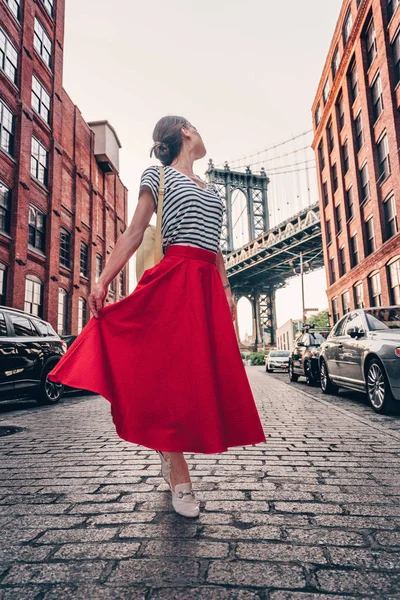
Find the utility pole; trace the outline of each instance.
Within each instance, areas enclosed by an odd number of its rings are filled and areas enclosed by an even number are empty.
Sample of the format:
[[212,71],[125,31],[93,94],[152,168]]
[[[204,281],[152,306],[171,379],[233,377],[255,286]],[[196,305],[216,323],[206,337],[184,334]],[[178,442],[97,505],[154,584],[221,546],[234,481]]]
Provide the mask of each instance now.
[[300,269],[301,283],[302,303],[302,322],[304,327],[306,319],[305,309],[305,305],[304,284],[304,273],[303,256],[303,252],[300,252]]

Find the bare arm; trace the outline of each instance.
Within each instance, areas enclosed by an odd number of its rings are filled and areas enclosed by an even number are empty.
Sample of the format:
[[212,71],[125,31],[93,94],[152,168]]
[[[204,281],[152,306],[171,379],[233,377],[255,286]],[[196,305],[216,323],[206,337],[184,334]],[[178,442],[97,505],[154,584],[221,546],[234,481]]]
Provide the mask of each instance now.
[[[229,281],[226,272],[224,258],[221,248],[219,246],[217,254],[217,263],[216,263],[223,285],[226,285]],[[232,295],[231,288],[227,287],[225,290],[226,295],[230,310],[231,310],[232,319],[235,320],[236,316],[236,306]]]
[[118,239],[114,248],[98,280],[94,285],[88,299],[89,307],[95,317],[98,318],[98,311],[103,305],[104,300],[107,294],[107,287],[125,265],[138,248],[142,242],[145,230],[149,223],[152,215],[155,209],[154,199],[150,189],[145,185],[141,190],[136,208],[130,224],[124,232]]

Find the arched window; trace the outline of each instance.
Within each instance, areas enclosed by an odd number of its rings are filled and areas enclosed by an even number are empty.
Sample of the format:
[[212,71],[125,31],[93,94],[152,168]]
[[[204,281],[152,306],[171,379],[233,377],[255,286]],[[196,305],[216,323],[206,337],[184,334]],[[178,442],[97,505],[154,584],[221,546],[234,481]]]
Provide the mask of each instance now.
[[43,318],[43,284],[39,278],[33,275],[27,275],[26,280],[25,293],[25,297],[24,310],[34,315]]
[[68,314],[68,294],[66,290],[62,288],[58,288],[58,313],[57,328],[57,332],[60,336],[67,334]]
[[87,321],[87,303],[85,299],[81,297],[79,297],[78,302],[78,334],[81,332]]

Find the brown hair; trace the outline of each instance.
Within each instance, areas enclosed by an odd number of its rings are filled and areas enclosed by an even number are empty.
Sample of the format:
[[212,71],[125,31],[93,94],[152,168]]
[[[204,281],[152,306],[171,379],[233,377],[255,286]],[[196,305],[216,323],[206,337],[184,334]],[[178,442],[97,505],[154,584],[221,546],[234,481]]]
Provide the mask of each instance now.
[[170,165],[174,159],[178,156],[182,148],[183,142],[183,138],[181,130],[182,127],[188,128],[190,125],[189,121],[182,116],[169,115],[160,119],[155,126],[152,137],[155,143],[153,145],[150,152],[150,158],[154,152],[157,159],[161,161],[162,165]]

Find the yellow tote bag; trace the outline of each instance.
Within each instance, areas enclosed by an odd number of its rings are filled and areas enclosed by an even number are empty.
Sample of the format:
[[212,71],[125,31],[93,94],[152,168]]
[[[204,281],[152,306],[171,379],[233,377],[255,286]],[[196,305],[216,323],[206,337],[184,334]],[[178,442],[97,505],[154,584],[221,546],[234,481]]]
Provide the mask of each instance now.
[[157,216],[156,225],[148,225],[144,233],[143,239],[141,244],[136,251],[135,255],[136,259],[136,277],[138,282],[143,275],[144,271],[158,264],[163,257],[161,232],[162,214],[163,202],[165,189],[164,186],[164,165],[160,169],[160,182],[158,195]]

